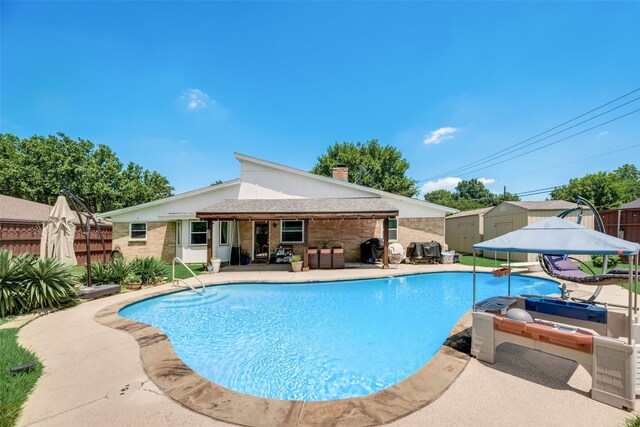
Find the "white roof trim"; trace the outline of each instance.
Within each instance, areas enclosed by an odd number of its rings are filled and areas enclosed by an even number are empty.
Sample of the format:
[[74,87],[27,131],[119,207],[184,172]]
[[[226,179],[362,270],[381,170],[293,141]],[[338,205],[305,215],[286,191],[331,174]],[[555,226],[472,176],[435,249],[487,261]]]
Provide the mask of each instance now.
[[169,202],[178,200],[196,195],[218,190],[219,189],[226,188],[231,186],[240,184],[240,179],[233,179],[235,180],[228,181],[215,185],[213,185],[190,191],[182,193],[176,195],[161,199],[141,204],[128,207],[99,214],[102,217],[110,217],[114,215],[118,215],[131,212],[140,209],[158,205]]
[[291,173],[345,187],[352,188],[368,192],[375,195],[384,196],[398,200],[409,202],[422,207],[426,206],[431,208],[449,213],[457,213],[457,209],[451,208],[421,200],[399,195],[392,193],[364,186],[311,173],[298,169],[272,162],[233,152],[234,157],[240,161],[245,161],[258,164],[267,167],[280,170]]

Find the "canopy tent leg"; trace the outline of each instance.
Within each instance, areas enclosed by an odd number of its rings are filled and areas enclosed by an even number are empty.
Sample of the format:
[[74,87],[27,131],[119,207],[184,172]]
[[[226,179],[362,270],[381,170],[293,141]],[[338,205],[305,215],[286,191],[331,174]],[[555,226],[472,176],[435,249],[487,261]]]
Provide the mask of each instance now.
[[474,313],[476,310],[476,257],[475,250],[473,250],[473,305],[472,309]]
[[508,296],[512,295],[511,294],[511,254],[509,251],[507,254],[507,261],[508,267],[507,265],[508,271]]
[[[633,291],[634,287],[633,278],[634,275],[629,272],[628,279],[629,277],[628,288],[628,317],[627,321],[628,325],[627,324],[628,330],[628,345],[632,345],[632,332],[633,318],[632,320],[633,312]],[[637,254],[630,259],[630,266],[636,263]]]

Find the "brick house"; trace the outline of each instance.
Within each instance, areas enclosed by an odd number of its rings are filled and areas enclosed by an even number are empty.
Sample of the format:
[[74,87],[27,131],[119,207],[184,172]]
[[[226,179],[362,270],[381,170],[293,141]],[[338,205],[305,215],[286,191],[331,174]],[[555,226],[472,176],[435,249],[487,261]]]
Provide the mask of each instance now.
[[176,256],[188,263],[205,262],[213,255],[229,262],[233,247],[237,246],[255,261],[266,260],[273,255],[280,244],[291,246],[294,253],[303,255],[306,246],[321,246],[324,241],[330,246],[343,245],[347,261],[359,261],[361,243],[373,237],[382,238],[388,234],[387,242],[399,242],[405,247],[412,241],[438,241],[444,245],[444,216],[457,210],[416,199],[405,197],[348,182],[346,167],[336,167],[331,178],[317,175],[279,164],[235,153],[235,157],[240,163],[240,178],[155,201],[100,214],[113,222],[113,248],[120,251],[127,258],[138,256],[157,256],[169,262]]

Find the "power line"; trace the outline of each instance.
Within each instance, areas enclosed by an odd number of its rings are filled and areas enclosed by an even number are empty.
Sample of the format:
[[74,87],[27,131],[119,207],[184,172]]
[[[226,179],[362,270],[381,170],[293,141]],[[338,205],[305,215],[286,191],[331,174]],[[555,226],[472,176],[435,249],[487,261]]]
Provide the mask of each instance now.
[[[628,96],[636,92],[640,91],[640,87],[619,97],[586,112],[551,128],[510,146],[506,147],[506,150],[510,150],[532,140],[574,121]],[[504,150],[498,151],[473,162],[471,162],[460,167],[421,181],[419,182],[427,181],[439,178],[443,176],[449,175],[468,168],[494,159],[518,150],[511,150],[509,153],[504,153]],[[575,125],[544,138],[539,141],[528,144],[529,145],[539,142],[552,136],[572,128],[603,115],[637,100],[640,98],[635,98],[635,99],[607,111]],[[495,156],[501,153],[501,156],[495,157]]]
[[462,176],[477,172],[512,160],[526,155],[566,140],[585,133],[592,130],[605,125],[613,122],[640,111],[640,109],[637,109],[622,115],[586,129],[582,131],[576,133],[544,145],[525,152],[511,157],[504,160],[463,173],[458,175]]
[[525,196],[529,194],[527,193],[533,193],[546,192],[546,191],[555,189],[560,187],[562,186],[553,186],[551,187],[543,188],[532,190],[525,191],[517,193],[515,194],[518,196]]
[[[535,141],[529,143],[518,148],[508,149],[501,153],[500,155],[494,156],[492,158],[482,161],[476,161],[474,167],[497,159],[503,157],[521,150],[529,146],[534,145],[545,140],[579,126],[611,112],[638,100],[640,99],[639,97],[632,100],[611,109],[585,120],[568,127],[557,132],[553,133]],[[463,167],[450,173],[458,173],[469,167]]]
[[549,170],[585,161],[607,156],[631,149],[640,147],[640,143],[635,145],[631,146],[612,151],[610,151],[593,156],[588,157],[569,162],[564,163],[560,164],[547,168],[535,170],[524,174],[504,178],[503,180],[513,179]]

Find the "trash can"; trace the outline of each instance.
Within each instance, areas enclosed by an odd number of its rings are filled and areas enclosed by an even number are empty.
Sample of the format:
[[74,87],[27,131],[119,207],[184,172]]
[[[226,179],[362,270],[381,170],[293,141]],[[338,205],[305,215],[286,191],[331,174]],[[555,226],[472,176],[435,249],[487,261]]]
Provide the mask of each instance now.
[[309,269],[318,269],[319,267],[319,255],[318,248],[316,247],[309,247],[307,248],[308,254],[308,265]]
[[343,269],[345,265],[344,251],[343,247],[333,247],[332,250],[332,268],[335,269]]
[[332,267],[332,258],[331,249],[327,248],[322,248],[320,249],[319,258],[319,268],[322,269],[331,269]]

